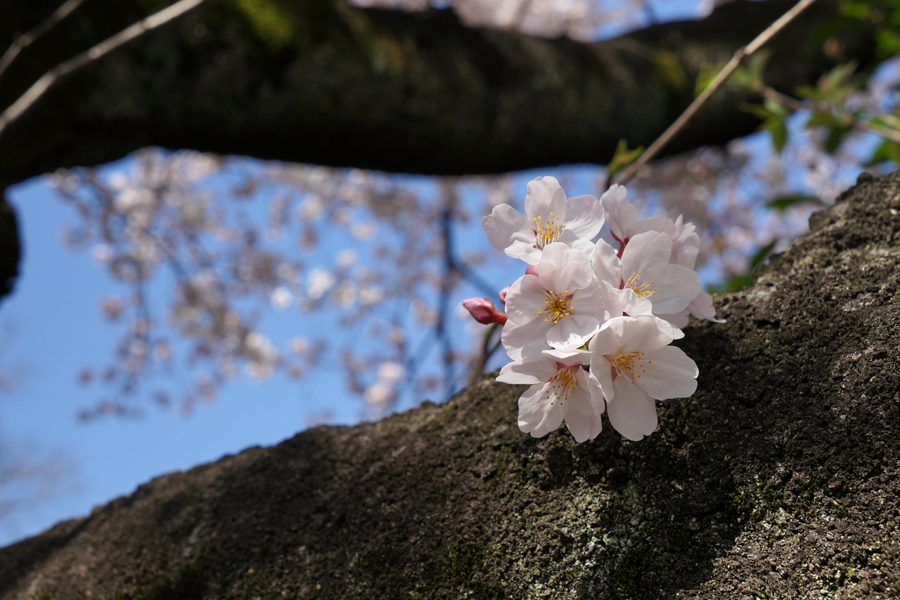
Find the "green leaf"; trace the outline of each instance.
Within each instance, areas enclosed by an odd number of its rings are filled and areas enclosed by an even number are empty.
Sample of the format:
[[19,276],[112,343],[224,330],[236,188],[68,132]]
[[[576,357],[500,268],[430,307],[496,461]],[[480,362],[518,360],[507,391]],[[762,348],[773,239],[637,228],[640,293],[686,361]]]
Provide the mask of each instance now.
[[764,85],[764,75],[766,64],[772,54],[771,49],[764,49],[749,58],[745,65],[738,67],[729,78],[729,82],[735,86],[752,90],[756,90],[760,88]]
[[644,152],[644,147],[640,146],[634,149],[628,150],[626,139],[621,139],[619,142],[611,162],[607,166],[607,177],[611,180],[620,171],[624,169],[638,158]]
[[882,29],[875,32],[875,39],[879,55],[883,57],[889,57],[900,53],[900,35],[895,31],[886,29]]
[[751,258],[750,269],[751,272],[769,257],[778,240],[776,239],[771,242],[757,251],[757,253]]
[[784,117],[790,114],[790,110],[782,104],[771,98],[765,98],[763,102],[763,107],[767,110],[773,115]]
[[760,119],[764,121],[768,119],[773,116],[772,114],[761,105],[745,103],[740,104],[740,109],[746,112],[750,113],[756,116]]
[[900,144],[891,140],[884,140],[876,149],[866,166],[872,166],[885,161],[892,161],[900,166]]
[[814,204],[818,206],[825,206],[823,202],[818,197],[806,195],[796,194],[792,195],[782,196],[769,201],[766,204],[767,207],[783,213],[792,207],[807,204]]
[[844,123],[842,119],[832,113],[825,111],[816,111],[809,119],[806,124],[806,128],[812,128],[821,126],[826,127],[843,127]]
[[755,255],[751,258],[750,265],[747,272],[730,277],[724,284],[711,286],[709,290],[712,293],[730,293],[742,290],[753,282],[753,271],[770,255],[778,240],[774,240],[758,250]]
[[832,154],[837,150],[844,138],[851,130],[851,128],[845,127],[835,127],[830,129],[829,134],[824,144],[824,148],[827,153]]
[[775,148],[776,152],[780,154],[787,142],[788,135],[788,131],[784,121],[784,117],[780,116],[773,116],[763,124],[762,129],[769,131],[772,137],[773,147]]
[[847,1],[849,2],[843,2],[840,6],[840,13],[845,16],[855,19],[861,20],[865,20],[869,17],[871,10],[867,2],[853,2]]
[[687,75],[677,55],[671,51],[660,50],[652,54],[652,60],[656,77],[665,87],[674,92],[680,92],[689,86]]
[[895,28],[900,28],[900,8],[894,10],[888,15],[887,20],[888,23]]
[[732,276],[723,284],[709,286],[709,293],[715,294],[722,293],[732,293],[740,291],[752,283],[752,274],[741,274]]
[[[694,93],[697,98],[709,85],[724,66],[724,63],[720,65],[703,65],[696,81]],[[729,79],[728,82],[741,87],[749,87],[741,82],[736,81],[738,74],[736,70]]]

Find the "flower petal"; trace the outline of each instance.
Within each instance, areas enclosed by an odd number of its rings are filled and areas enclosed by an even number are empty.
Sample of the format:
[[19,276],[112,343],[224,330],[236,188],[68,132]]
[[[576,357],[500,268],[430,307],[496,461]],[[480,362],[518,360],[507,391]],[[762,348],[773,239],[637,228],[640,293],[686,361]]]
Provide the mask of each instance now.
[[600,202],[604,209],[606,221],[613,235],[621,241],[628,237],[628,231],[638,219],[637,209],[627,200],[627,190],[622,186],[615,184],[601,195]]
[[538,217],[547,220],[551,212],[562,220],[566,219],[566,197],[563,189],[556,178],[549,176],[544,177],[538,177],[527,184],[527,193],[525,201],[525,209],[530,224],[532,219]]
[[612,400],[615,395],[615,389],[613,385],[614,374],[612,365],[605,355],[598,353],[592,353],[590,361],[590,374],[595,378],[603,396],[608,400]]
[[492,244],[500,251],[514,258],[520,259],[529,264],[538,264],[541,254],[541,250],[534,247],[535,241],[532,224],[525,215],[521,214],[508,204],[501,204],[493,208],[491,215],[482,218],[482,226]]
[[688,306],[688,309],[692,315],[698,318],[708,320],[717,323],[725,323],[725,319],[717,319],[715,316],[715,309],[713,305],[712,298],[707,292],[701,290]]
[[692,395],[697,387],[696,377],[699,373],[696,363],[677,347],[668,346],[651,353],[646,353],[644,357],[644,371],[636,382],[641,389],[651,397],[660,400],[676,398],[686,398]]
[[644,297],[650,300],[653,305],[653,314],[675,314],[685,309],[701,290],[698,275],[695,271],[675,264],[668,264],[660,267],[648,267],[641,275],[641,282],[645,281],[653,288],[653,293]]
[[553,348],[576,348],[587,342],[600,328],[600,322],[597,318],[590,315],[584,315],[574,314],[561,319],[547,331],[546,340]]
[[623,251],[621,259],[621,276],[624,281],[634,274],[645,272],[654,267],[661,267],[668,264],[671,255],[672,241],[668,234],[656,232],[644,232],[636,235],[631,238]]
[[532,385],[519,399],[518,425],[521,431],[529,433],[534,437],[541,437],[558,428],[565,417],[567,407],[556,401],[551,404],[547,399],[546,390],[548,384]]
[[529,355],[539,353],[545,349],[550,349],[547,339],[547,332],[553,324],[545,323],[543,319],[536,319],[520,325],[515,323],[510,319],[504,326],[501,335],[501,342],[512,360],[517,360]]
[[525,274],[512,284],[506,296],[506,313],[509,320],[519,324],[523,324],[538,318],[545,307],[544,289],[540,284],[537,276]]
[[591,269],[589,256],[582,251],[573,249],[561,242],[554,242],[544,247],[539,267],[538,276],[541,286],[545,289],[560,293],[566,291],[572,292],[589,286],[594,276]]
[[526,384],[530,385],[547,383],[555,375],[558,369],[554,359],[539,353],[531,355],[506,365],[501,370],[496,380],[504,383],[515,384]]
[[565,418],[566,426],[577,442],[581,443],[597,437],[602,429],[602,421],[599,413],[595,411],[591,403],[591,393],[586,389],[578,386],[570,392]]
[[565,217],[565,237],[574,236],[574,238],[590,240],[599,233],[604,223],[604,210],[598,199],[590,195],[583,195],[568,199]]
[[591,352],[600,352],[606,355],[635,352],[653,352],[671,343],[673,337],[671,325],[664,322],[660,323],[656,317],[642,315],[635,317],[622,317],[611,319],[603,324],[591,343],[590,348]]
[[591,258],[591,262],[593,270],[598,280],[607,282],[614,288],[618,289],[622,282],[620,273],[621,269],[621,263],[614,248],[605,241],[601,239],[595,245]]
[[596,316],[603,322],[614,317],[622,316],[621,302],[619,291],[614,289],[606,282],[594,283],[586,288],[576,291],[572,296],[572,306],[575,314],[588,314]]
[[655,403],[653,399],[629,380],[623,377],[617,377],[614,382],[615,392],[615,399],[607,402],[607,413],[612,427],[626,438],[633,441],[640,441],[643,437],[648,436],[655,430],[658,423]]

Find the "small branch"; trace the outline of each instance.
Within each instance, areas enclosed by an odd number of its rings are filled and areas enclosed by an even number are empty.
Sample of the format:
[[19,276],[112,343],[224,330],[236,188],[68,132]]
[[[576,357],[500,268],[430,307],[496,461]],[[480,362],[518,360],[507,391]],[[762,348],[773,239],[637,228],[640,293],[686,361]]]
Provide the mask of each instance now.
[[771,41],[792,21],[817,0],[802,0],[777,20],[748,45],[737,50],[732,58],[703,91],[666,131],[633,163],[616,178],[616,183],[623,184],[632,178],[640,168],[655,156],[685,127],[712,95],[744,61]]
[[100,59],[127,43],[169,22],[200,5],[207,0],[181,0],[175,4],[130,26],[122,31],[71,59],[58,65],[49,71],[36,82],[17,100],[0,115],[0,138],[8,126],[28,110],[53,86],[65,77]]
[[458,273],[474,287],[489,297],[494,296],[500,291],[488,283],[467,266],[457,261],[451,257],[451,261],[450,268],[454,271]]
[[498,324],[494,323],[490,325],[485,333],[482,346],[478,357],[471,369],[467,386],[470,387],[476,383],[482,374],[487,363],[501,345],[501,341],[499,336],[493,345],[490,343],[499,328]]
[[444,272],[442,280],[438,305],[438,318],[437,331],[443,351],[445,398],[449,399],[454,388],[455,375],[453,365],[453,353],[452,342],[447,327],[447,320],[449,316],[449,298],[453,286],[451,281],[454,270],[452,235],[453,206],[455,198],[453,193],[444,191],[444,206],[442,210],[440,223],[444,254]]
[[35,28],[26,34],[18,37],[0,59],[0,77],[15,59],[20,52],[29,45],[38,39],[66,17],[82,4],[84,0],[68,0],[51,15]]

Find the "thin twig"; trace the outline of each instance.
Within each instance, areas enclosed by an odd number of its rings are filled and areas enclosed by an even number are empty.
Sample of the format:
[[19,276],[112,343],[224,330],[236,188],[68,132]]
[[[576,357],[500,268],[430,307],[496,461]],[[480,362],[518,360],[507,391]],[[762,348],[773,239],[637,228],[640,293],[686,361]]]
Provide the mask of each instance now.
[[481,348],[478,357],[475,361],[470,371],[467,387],[470,387],[476,383],[481,376],[488,361],[499,348],[501,345],[501,341],[498,335],[496,342],[491,346],[491,342],[499,328],[498,323],[494,323],[489,326],[485,332]]
[[440,221],[444,255],[444,272],[441,282],[440,294],[438,304],[438,315],[437,332],[443,351],[445,398],[449,399],[455,387],[455,377],[453,361],[453,346],[447,326],[449,315],[449,299],[453,286],[454,259],[452,224],[455,194],[445,188],[443,195],[444,203]]
[[451,269],[461,275],[471,285],[488,296],[495,296],[498,292],[497,288],[489,284],[470,268],[464,264],[451,257]]
[[663,134],[653,142],[647,150],[615,179],[616,183],[623,184],[632,178],[643,165],[654,157],[663,148],[682,130],[712,95],[741,64],[777,36],[785,27],[805,10],[811,6],[816,0],[802,0],[771,25],[748,45],[737,50],[732,58],[703,91]]
[[23,49],[38,39],[82,4],[84,0],[68,0],[53,13],[35,28],[26,34],[18,37],[0,59],[0,77]]
[[195,8],[208,0],[180,0],[180,1],[128,27],[124,30],[71,59],[58,65],[49,71],[36,82],[17,100],[0,115],[0,138],[8,126],[34,105],[49,89],[63,78],[102,58],[114,50],[148,32],[161,26]]

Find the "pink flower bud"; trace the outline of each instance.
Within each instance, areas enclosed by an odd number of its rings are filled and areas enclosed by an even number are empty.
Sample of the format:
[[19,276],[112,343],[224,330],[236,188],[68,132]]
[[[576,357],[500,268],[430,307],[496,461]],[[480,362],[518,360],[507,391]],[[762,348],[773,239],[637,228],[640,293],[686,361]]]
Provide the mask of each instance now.
[[526,269],[525,273],[528,274],[538,276],[538,265],[531,265],[526,268]]
[[477,322],[484,324],[497,323],[503,325],[507,320],[507,316],[503,313],[497,311],[492,302],[486,298],[471,298],[463,301],[462,304],[470,313]]
[[506,298],[507,295],[511,287],[512,286],[507,286],[507,287],[500,291],[499,294],[499,298],[501,302],[501,303],[505,304]]

